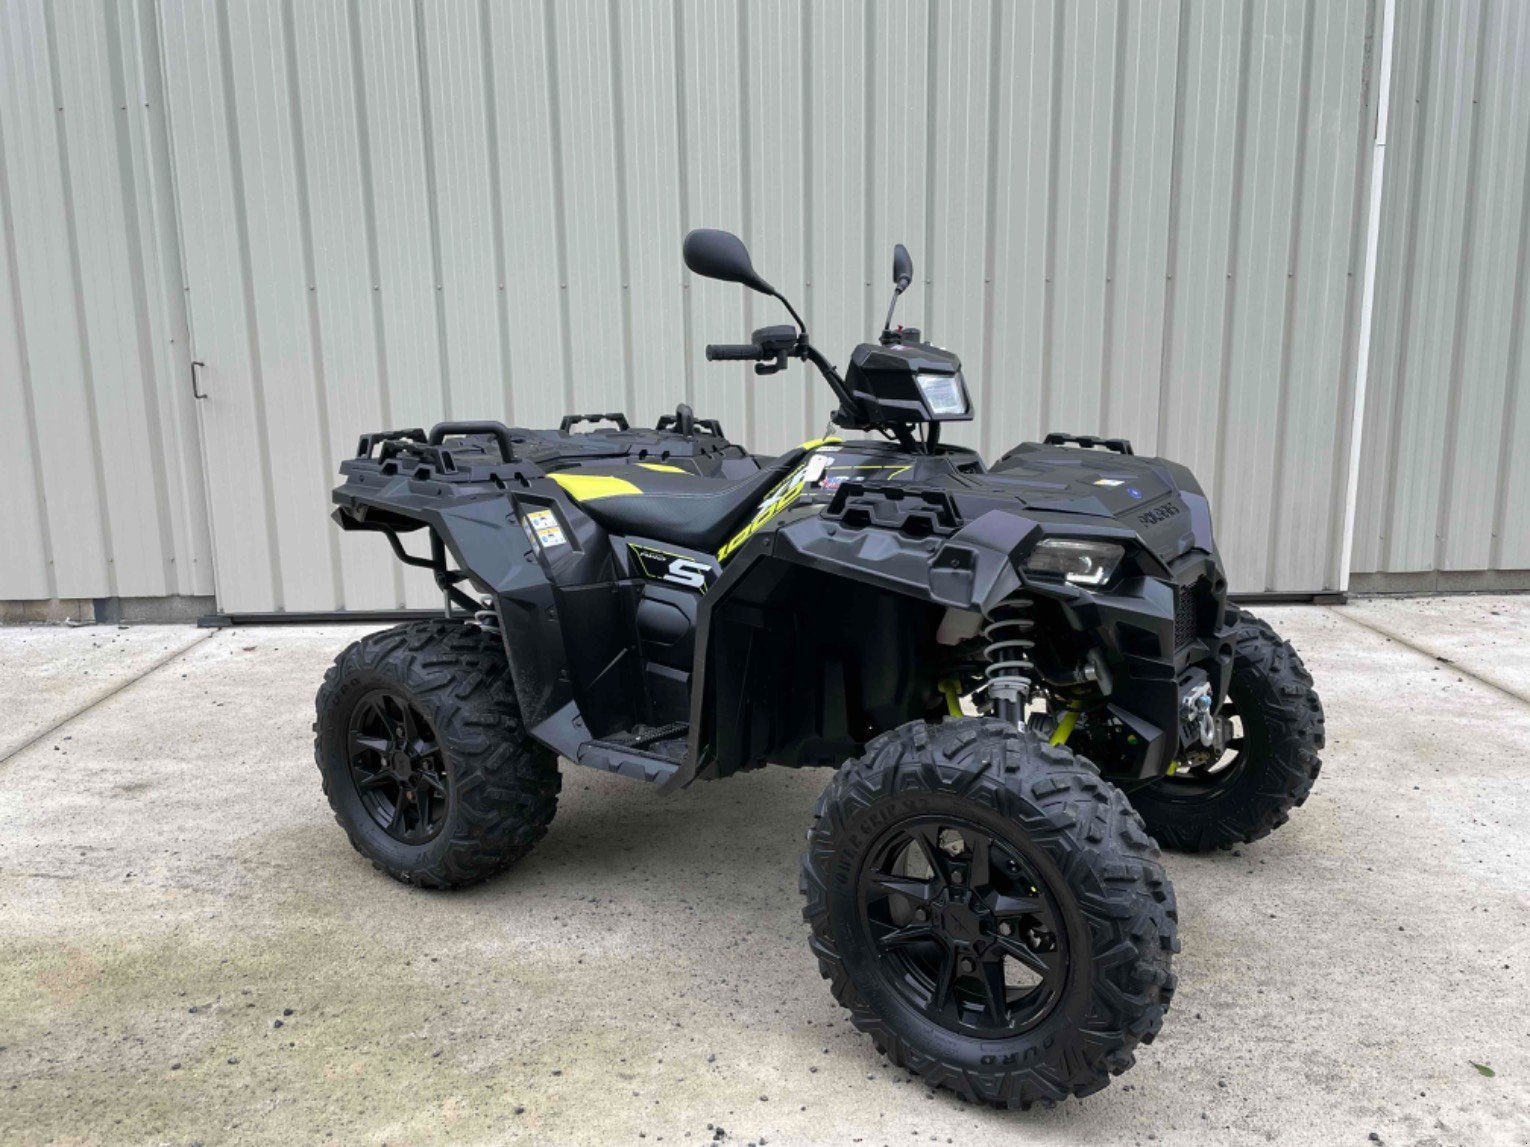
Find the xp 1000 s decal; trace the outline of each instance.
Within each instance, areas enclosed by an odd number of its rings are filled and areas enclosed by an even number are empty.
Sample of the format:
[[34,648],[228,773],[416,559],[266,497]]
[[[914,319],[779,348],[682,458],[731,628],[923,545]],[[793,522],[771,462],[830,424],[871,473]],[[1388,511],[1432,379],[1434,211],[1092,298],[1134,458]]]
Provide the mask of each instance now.
[[840,443],[841,439],[830,437],[804,443],[810,452],[799,465],[784,479],[769,491],[748,523],[728,540],[716,554],[720,562],[725,561],[764,525],[783,510],[795,503],[808,486],[816,484],[822,480],[832,461],[832,457],[816,452],[820,447]]
[[627,545],[634,566],[645,578],[699,591],[704,594],[717,577],[718,569],[716,562],[709,559],[672,552],[649,544],[629,541]]

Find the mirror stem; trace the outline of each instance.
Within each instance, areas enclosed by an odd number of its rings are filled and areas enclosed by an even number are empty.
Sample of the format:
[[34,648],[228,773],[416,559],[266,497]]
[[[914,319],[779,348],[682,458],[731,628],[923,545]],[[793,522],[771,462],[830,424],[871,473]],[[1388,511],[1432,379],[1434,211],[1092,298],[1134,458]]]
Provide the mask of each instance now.
[[804,321],[788,299],[777,291],[773,289],[768,293],[783,304],[798,327],[801,334],[806,335],[806,327]]
[[905,288],[901,285],[895,285],[895,289],[891,298],[886,318],[884,321],[884,333],[891,331],[891,324],[894,312],[898,301]]

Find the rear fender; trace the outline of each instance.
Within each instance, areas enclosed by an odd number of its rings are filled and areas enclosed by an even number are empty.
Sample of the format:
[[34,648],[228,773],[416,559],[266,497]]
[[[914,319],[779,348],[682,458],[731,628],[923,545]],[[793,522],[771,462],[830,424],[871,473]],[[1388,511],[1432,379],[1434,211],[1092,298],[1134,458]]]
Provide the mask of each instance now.
[[404,488],[359,493],[349,486],[335,491],[336,521],[344,529],[390,533],[426,528],[443,544],[456,568],[466,573],[479,592],[490,597],[498,613],[513,683],[522,716],[531,734],[560,753],[571,756],[589,735],[575,700],[559,613],[558,594],[540,557],[540,546],[528,536],[523,517],[501,491],[448,499],[410,494],[407,478],[397,480]]

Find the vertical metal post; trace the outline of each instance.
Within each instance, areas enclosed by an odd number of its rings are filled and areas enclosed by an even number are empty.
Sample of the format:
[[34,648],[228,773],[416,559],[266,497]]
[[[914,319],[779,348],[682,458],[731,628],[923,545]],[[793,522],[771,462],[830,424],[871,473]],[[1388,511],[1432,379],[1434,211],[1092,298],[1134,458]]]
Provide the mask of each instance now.
[[1337,590],[1342,594],[1348,591],[1350,581],[1369,364],[1371,350],[1386,146],[1390,102],[1395,0],[1384,0],[1383,4],[1376,129],[1373,147],[1371,191],[1368,213],[1362,304],[1357,354],[1355,393],[1352,410],[1344,518]]

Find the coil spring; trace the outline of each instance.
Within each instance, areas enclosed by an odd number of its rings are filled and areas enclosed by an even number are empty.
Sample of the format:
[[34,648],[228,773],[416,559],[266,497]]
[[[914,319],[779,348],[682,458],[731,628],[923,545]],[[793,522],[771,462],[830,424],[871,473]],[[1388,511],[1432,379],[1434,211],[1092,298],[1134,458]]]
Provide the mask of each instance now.
[[473,622],[483,631],[497,636],[501,633],[498,613],[492,608],[486,608],[475,612]]
[[1034,603],[1029,597],[1017,596],[1005,600],[991,610],[982,631],[985,642],[984,654],[988,663],[984,671],[995,715],[1019,722],[1029,693],[1035,670],[1029,654],[1035,643],[1030,636],[1036,624],[1029,615]]

